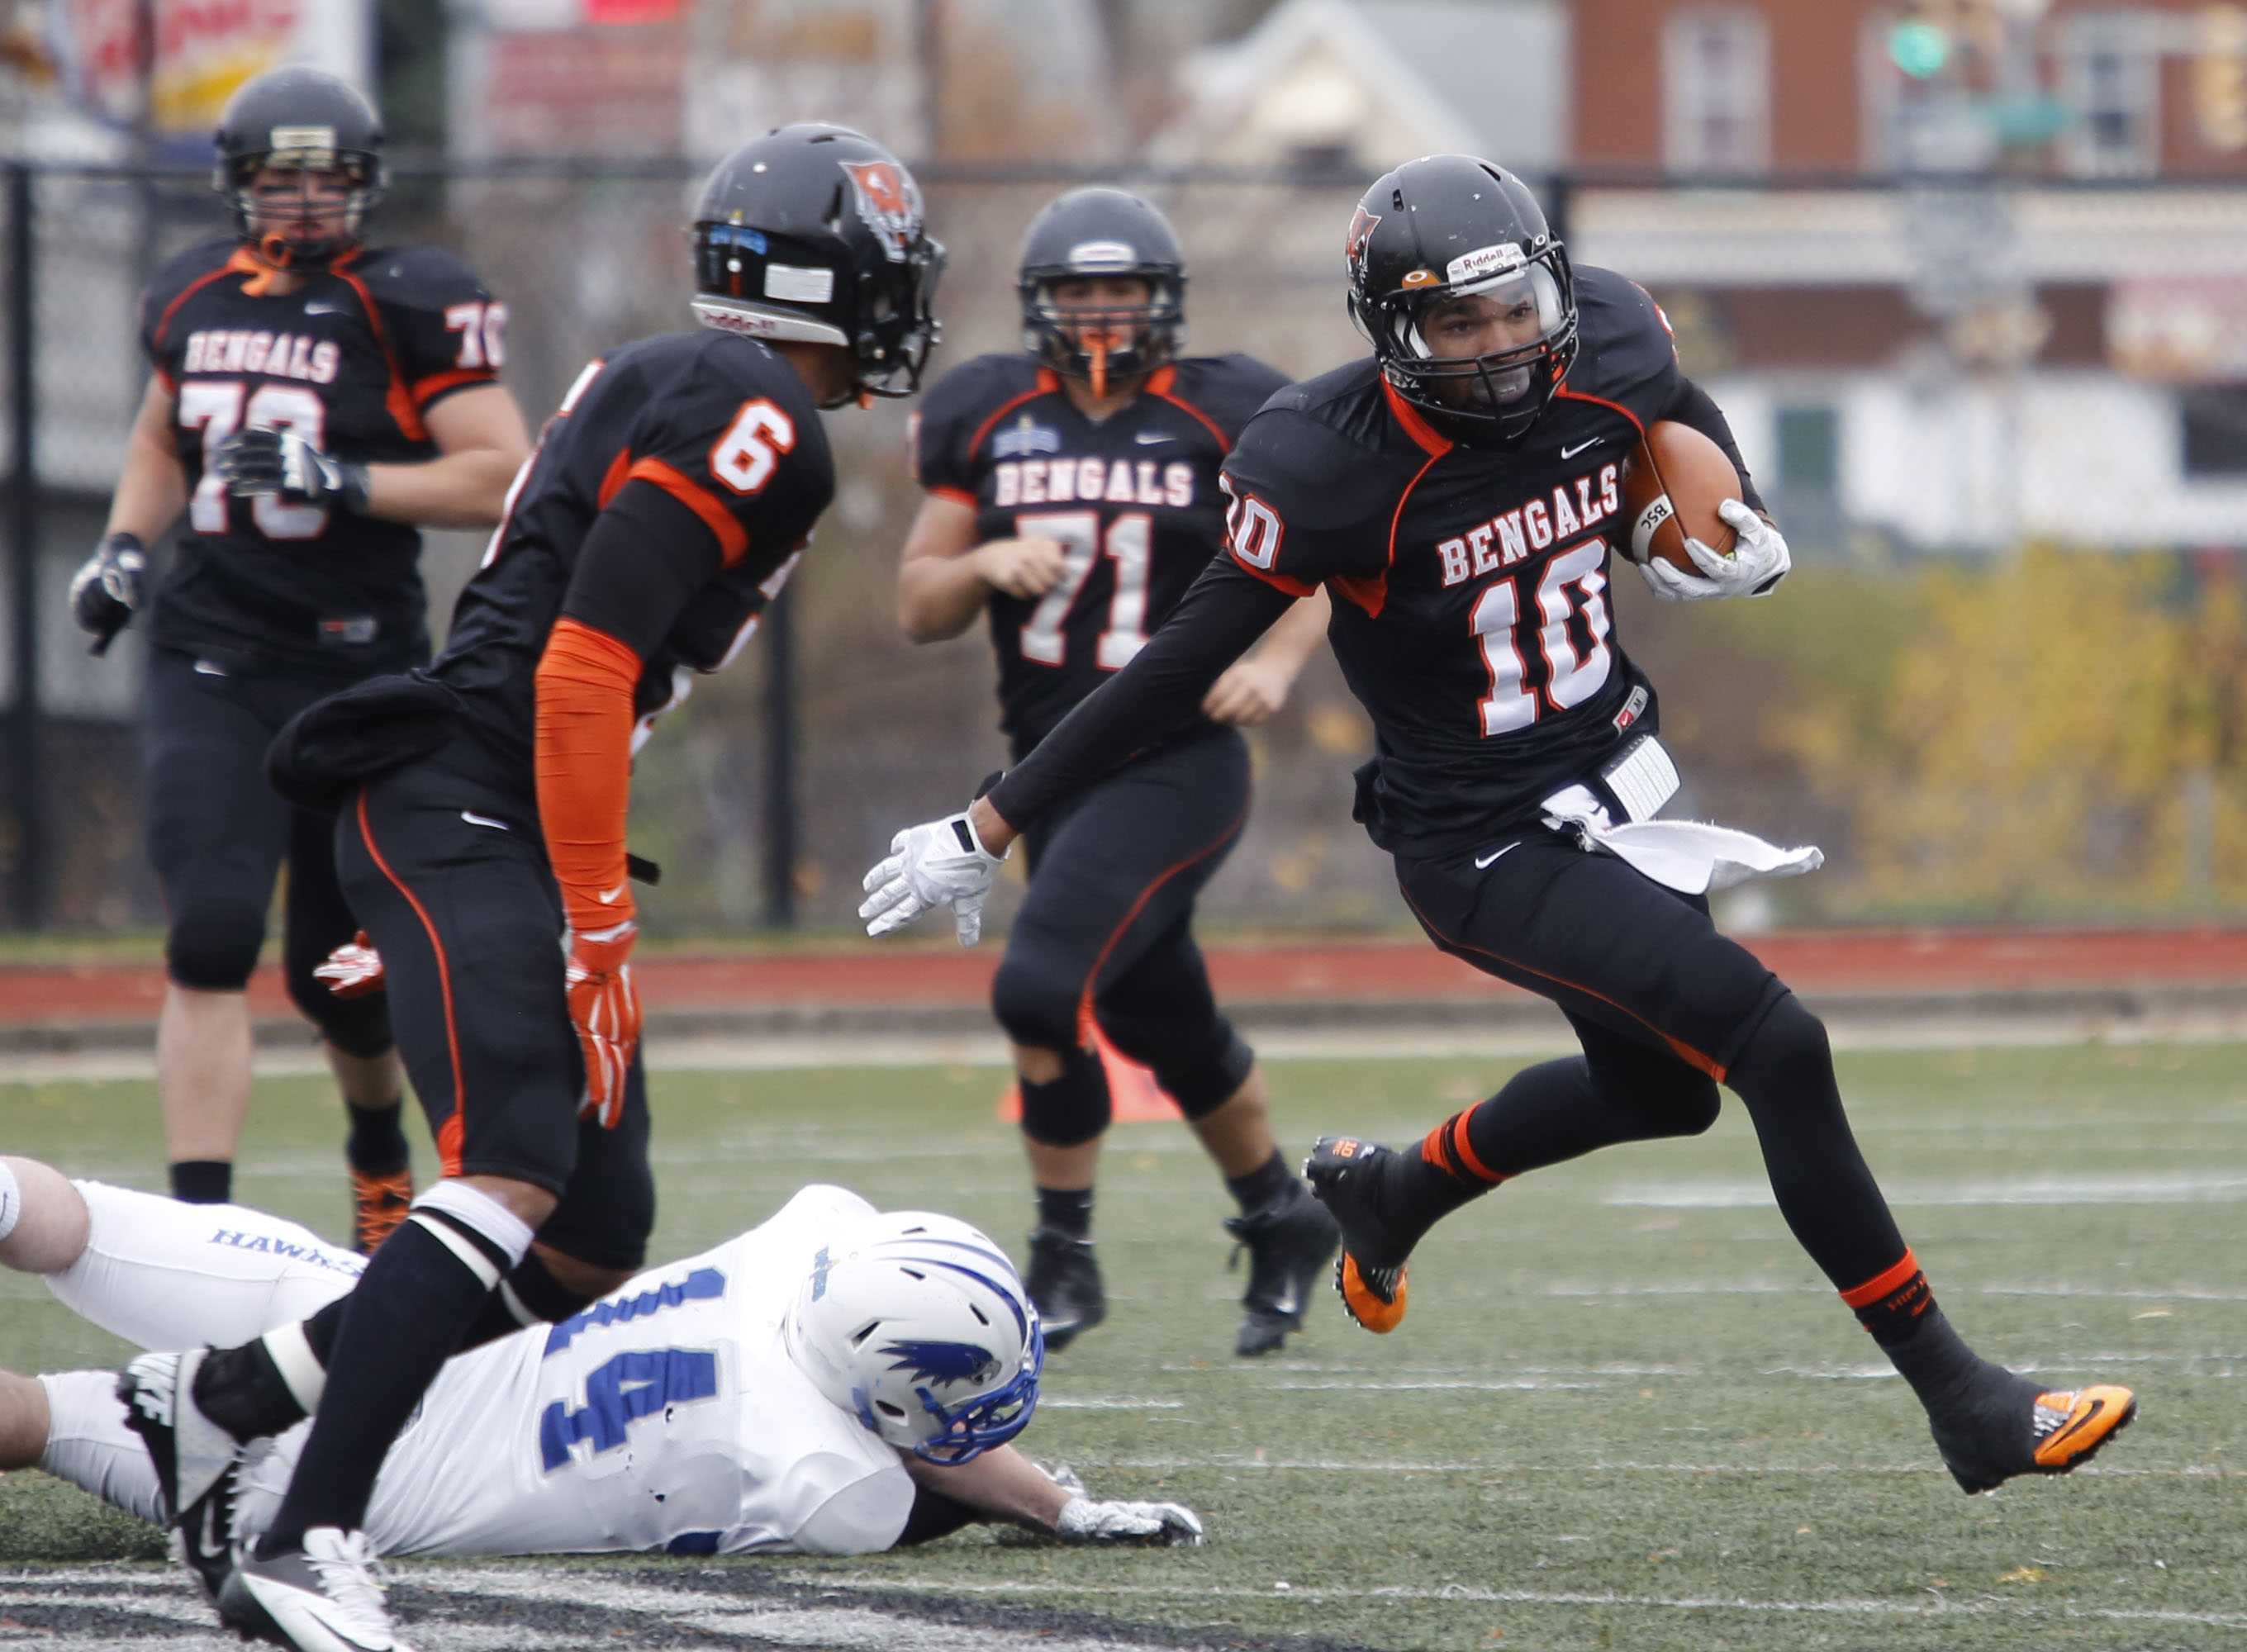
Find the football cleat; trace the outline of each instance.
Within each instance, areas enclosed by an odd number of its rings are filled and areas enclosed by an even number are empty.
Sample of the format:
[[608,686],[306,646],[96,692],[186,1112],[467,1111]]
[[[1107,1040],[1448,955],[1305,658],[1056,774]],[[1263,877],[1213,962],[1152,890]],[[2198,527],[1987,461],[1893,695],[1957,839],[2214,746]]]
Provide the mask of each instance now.
[[414,1189],[410,1168],[386,1174],[372,1174],[352,1168],[350,1172],[352,1188],[353,1248],[361,1255],[370,1256],[410,1214]]
[[392,1627],[381,1585],[376,1580],[373,1549],[365,1533],[320,1526],[306,1532],[302,1545],[266,1558],[245,1549],[222,1590],[218,1604],[222,1621],[240,1635],[302,1652],[413,1652]]
[[1350,1318],[1365,1329],[1380,1335],[1393,1331],[1404,1317],[1408,1297],[1407,1259],[1418,1232],[1407,1237],[1383,1214],[1388,1169],[1397,1154],[1390,1148],[1342,1135],[1319,1137],[1305,1163],[1304,1174],[1315,1195],[1338,1222],[1342,1251],[1335,1270],[1335,1290]]
[[238,1496],[240,1464],[231,1464],[211,1492],[187,1510],[175,1525],[172,1538],[172,1557],[197,1577],[207,1597],[215,1605],[226,1580],[234,1569],[234,1515]]
[[1050,1227],[1039,1227],[1029,1235],[1029,1265],[1024,1284],[1040,1314],[1046,1352],[1059,1352],[1079,1335],[1101,1323],[1106,1316],[1106,1298],[1092,1243]]
[[201,1410],[192,1396],[193,1379],[211,1350],[197,1349],[185,1352],[145,1354],[132,1361],[120,1375],[115,1395],[126,1409],[126,1424],[140,1437],[155,1469],[173,1523],[181,1524],[215,1492],[240,1453],[234,1436]]
[[1251,1358],[1280,1348],[1287,1333],[1301,1329],[1305,1300],[1311,1286],[1337,1252],[1342,1236],[1335,1218],[1297,1182],[1278,1198],[1254,1212],[1225,1220],[1224,1226],[1239,1242],[1231,1261],[1236,1264],[1244,1248],[1251,1260],[1234,1353]]
[[2008,1479],[2025,1474],[2065,1475],[2084,1464],[2135,1417],[2138,1405],[2131,1390],[2115,1384],[2094,1384],[2078,1390],[2045,1390],[2032,1381],[1991,1365],[1952,1403],[1929,1410],[1931,1430],[1947,1467],[1963,1490],[1970,1495],[1994,1490]]

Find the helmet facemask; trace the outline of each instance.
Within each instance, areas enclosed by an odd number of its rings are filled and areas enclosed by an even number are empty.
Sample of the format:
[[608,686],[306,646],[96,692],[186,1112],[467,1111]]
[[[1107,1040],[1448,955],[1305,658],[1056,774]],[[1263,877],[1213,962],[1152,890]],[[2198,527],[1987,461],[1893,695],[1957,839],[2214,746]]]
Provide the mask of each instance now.
[[[384,168],[379,154],[367,150],[308,145],[243,153],[222,158],[215,170],[214,187],[228,202],[237,236],[261,260],[276,270],[324,267],[360,243],[365,217],[384,192]],[[272,226],[310,221],[320,226],[319,234],[290,234]],[[315,190],[331,185],[335,200],[316,199]],[[292,174],[297,184],[293,193],[285,181]]]
[[[1175,358],[1182,338],[1185,276],[1168,265],[1119,263],[1110,270],[1091,264],[1026,268],[1020,277],[1025,347],[1057,373],[1088,381],[1096,397],[1104,397],[1111,382],[1147,374]],[[1145,283],[1146,297],[1139,304],[1063,304],[1055,290],[1063,282],[1099,280],[1104,277],[1136,278]],[[1128,257],[1129,248],[1116,249]]]
[[[1566,254],[1552,242],[1526,260],[1508,244],[1454,261],[1449,279],[1437,277],[1432,270],[1415,270],[1395,290],[1362,299],[1353,292],[1350,313],[1372,343],[1386,378],[1402,398],[1429,413],[1467,443],[1508,446],[1523,440],[1542,414],[1575,357],[1578,319]],[[1479,353],[1456,354],[1445,352],[1442,322],[1464,298],[1499,306],[1506,326],[1523,333],[1522,341]]]

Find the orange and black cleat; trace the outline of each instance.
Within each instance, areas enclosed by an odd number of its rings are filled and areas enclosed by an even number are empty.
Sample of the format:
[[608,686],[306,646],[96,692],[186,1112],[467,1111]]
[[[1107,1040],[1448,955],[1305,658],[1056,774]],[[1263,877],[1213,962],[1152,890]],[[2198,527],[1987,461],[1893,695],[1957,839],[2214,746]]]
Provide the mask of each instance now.
[[1994,1490],[2008,1479],[2025,1474],[2061,1475],[2083,1465],[2135,1418],[2138,1405],[2131,1389],[2114,1384],[2095,1384],[2076,1390],[2046,1390],[2027,1379],[1991,1367],[1991,1381],[1981,1393],[1940,1414],[1930,1413],[1931,1430],[1948,1469],[1969,1495]]
[[361,1255],[371,1255],[409,1215],[414,1191],[411,1168],[384,1174],[372,1174],[354,1169],[351,1171],[353,1247]]
[[1379,1335],[1393,1331],[1404,1317],[1408,1297],[1407,1259],[1418,1231],[1407,1237],[1384,1218],[1384,1186],[1389,1162],[1396,1157],[1392,1149],[1349,1137],[1332,1136],[1320,1137],[1305,1163],[1304,1174],[1313,1191],[1341,1225],[1342,1249],[1335,1271],[1335,1288],[1349,1317],[1363,1328]]

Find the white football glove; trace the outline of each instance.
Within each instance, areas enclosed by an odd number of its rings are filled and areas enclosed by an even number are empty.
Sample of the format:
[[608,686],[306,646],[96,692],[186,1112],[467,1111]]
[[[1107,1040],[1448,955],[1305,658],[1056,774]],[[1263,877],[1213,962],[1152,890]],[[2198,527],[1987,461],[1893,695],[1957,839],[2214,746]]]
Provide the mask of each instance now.
[[953,909],[960,945],[969,947],[980,939],[981,914],[997,870],[1007,857],[990,855],[982,846],[965,810],[951,816],[901,830],[892,840],[891,854],[868,871],[862,884],[869,897],[857,910],[871,937],[879,937],[905,926],[935,906],[948,905]]
[[1096,1500],[1080,1495],[1073,1497],[1061,1510],[1055,1531],[1063,1543],[1199,1546],[1205,1542],[1204,1526],[1197,1514],[1178,1504]]
[[1792,568],[1786,543],[1777,529],[1739,501],[1726,500],[1718,505],[1718,515],[1737,532],[1736,544],[1731,555],[1721,554],[1689,536],[1684,543],[1701,576],[1687,573],[1658,556],[1637,566],[1655,597],[1666,601],[1698,601],[1731,597],[1767,595]]

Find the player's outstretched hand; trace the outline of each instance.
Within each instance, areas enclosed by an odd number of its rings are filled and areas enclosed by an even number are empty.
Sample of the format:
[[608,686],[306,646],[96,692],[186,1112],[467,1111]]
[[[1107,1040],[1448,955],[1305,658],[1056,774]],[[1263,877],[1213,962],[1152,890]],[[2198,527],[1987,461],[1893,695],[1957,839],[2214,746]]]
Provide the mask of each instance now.
[[980,577],[995,589],[1017,598],[1033,599],[1044,596],[1062,580],[1067,571],[1066,552],[1058,542],[1043,536],[1028,536],[984,543],[973,552]]
[[564,975],[569,1014],[581,1044],[586,1083],[579,1116],[595,1117],[604,1129],[614,1129],[620,1121],[629,1069],[642,1027],[642,1013],[628,961],[637,933],[635,923],[627,921],[604,931],[571,932]]
[[235,432],[215,447],[211,460],[231,496],[277,495],[290,503],[364,510],[370,486],[365,467],[337,459],[294,432],[252,427]]
[[1667,601],[1696,601],[1735,597],[1758,597],[1769,594],[1791,569],[1791,555],[1780,531],[1739,501],[1725,500],[1718,506],[1718,515],[1737,533],[1735,546],[1730,554],[1719,553],[1698,540],[1687,537],[1684,547],[1702,574],[1690,574],[1657,557],[1639,565],[1641,573],[1656,597]]
[[1205,1541],[1203,1523],[1192,1511],[1179,1504],[1097,1500],[1081,1495],[1073,1497],[1061,1511],[1055,1531],[1062,1542],[1072,1544],[1131,1544],[1154,1546],[1199,1546]]
[[119,632],[130,622],[140,604],[147,563],[145,546],[138,536],[126,531],[109,535],[74,574],[69,594],[75,623],[94,638],[90,650],[96,657],[104,654]]
[[355,999],[385,989],[385,966],[365,931],[357,931],[352,941],[338,945],[312,973],[316,979],[324,983],[330,994],[339,999]]
[[862,882],[868,897],[857,910],[871,937],[878,937],[905,927],[931,909],[944,905],[953,908],[960,945],[969,947],[980,939],[982,911],[997,870],[1007,856],[991,856],[984,848],[965,811],[941,820],[923,823],[898,832],[892,840],[891,855],[871,869]]

